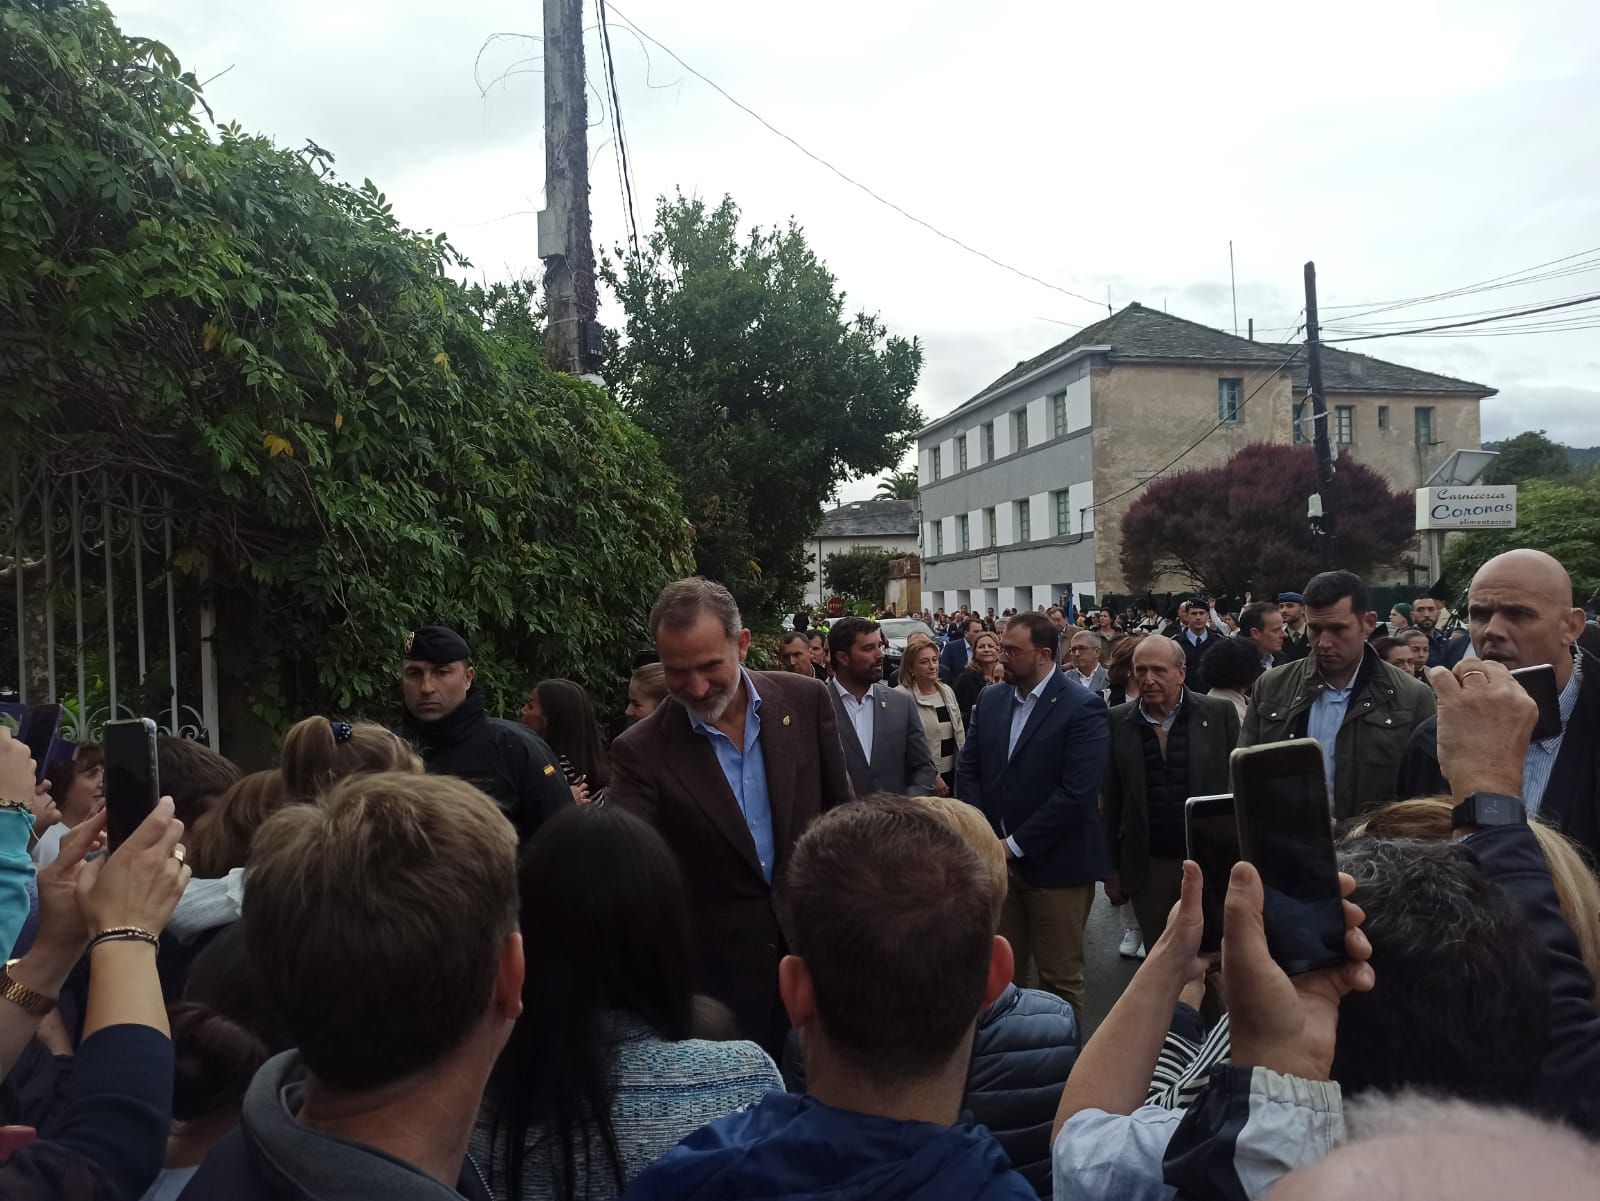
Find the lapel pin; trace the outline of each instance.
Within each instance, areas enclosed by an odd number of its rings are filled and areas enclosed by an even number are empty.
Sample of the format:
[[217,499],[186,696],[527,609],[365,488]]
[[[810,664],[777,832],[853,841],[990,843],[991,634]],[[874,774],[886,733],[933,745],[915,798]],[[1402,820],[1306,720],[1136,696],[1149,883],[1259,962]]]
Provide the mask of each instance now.
[[886,701],[880,700],[880,708],[885,709],[888,707]]
[[1209,724],[1208,720],[1202,719],[1202,728],[1208,728]]
[[789,715],[785,714],[782,719],[782,725],[787,726],[791,725],[791,719]]

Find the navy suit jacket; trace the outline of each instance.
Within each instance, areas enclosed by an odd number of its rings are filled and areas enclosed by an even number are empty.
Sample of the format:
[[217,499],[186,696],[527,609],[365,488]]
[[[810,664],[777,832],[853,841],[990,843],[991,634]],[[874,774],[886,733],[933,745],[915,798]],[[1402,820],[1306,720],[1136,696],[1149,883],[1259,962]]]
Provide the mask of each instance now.
[[1087,884],[1108,877],[1111,868],[1097,802],[1110,750],[1109,713],[1101,697],[1069,682],[1061,672],[1054,670],[1008,759],[1008,743],[1016,690],[1008,685],[983,689],[974,706],[957,768],[955,795],[982,810],[997,834],[1011,835],[1024,854],[1013,864],[1027,884],[1034,887],[1066,887]]
[[957,637],[949,640],[940,652],[940,680],[953,686],[954,681],[965,668],[970,660],[971,648],[964,637]]

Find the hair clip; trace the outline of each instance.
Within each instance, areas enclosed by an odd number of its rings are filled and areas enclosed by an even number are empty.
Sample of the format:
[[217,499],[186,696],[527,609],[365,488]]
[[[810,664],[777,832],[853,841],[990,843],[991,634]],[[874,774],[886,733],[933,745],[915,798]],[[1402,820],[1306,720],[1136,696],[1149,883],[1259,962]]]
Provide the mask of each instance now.
[[335,743],[341,744],[349,741],[353,735],[353,727],[350,722],[339,720],[331,720],[329,724]]

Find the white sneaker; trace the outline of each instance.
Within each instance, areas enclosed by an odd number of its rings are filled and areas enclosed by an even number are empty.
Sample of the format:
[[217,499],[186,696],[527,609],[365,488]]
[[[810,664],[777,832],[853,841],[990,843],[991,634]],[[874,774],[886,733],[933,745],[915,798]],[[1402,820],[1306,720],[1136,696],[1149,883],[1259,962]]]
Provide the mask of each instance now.
[[1136,958],[1142,945],[1140,930],[1130,929],[1125,931],[1119,947],[1119,956],[1126,958]]
[[1137,951],[1136,958],[1142,960],[1146,958],[1146,948],[1143,942],[1141,941]]

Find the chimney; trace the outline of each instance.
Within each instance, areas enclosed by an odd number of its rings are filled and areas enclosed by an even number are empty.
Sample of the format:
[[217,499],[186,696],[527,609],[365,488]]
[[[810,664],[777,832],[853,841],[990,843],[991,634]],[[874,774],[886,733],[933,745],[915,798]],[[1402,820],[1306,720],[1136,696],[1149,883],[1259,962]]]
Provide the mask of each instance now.
[[1248,319],[1248,339],[1253,342],[1254,339],[1254,326],[1253,317]]

